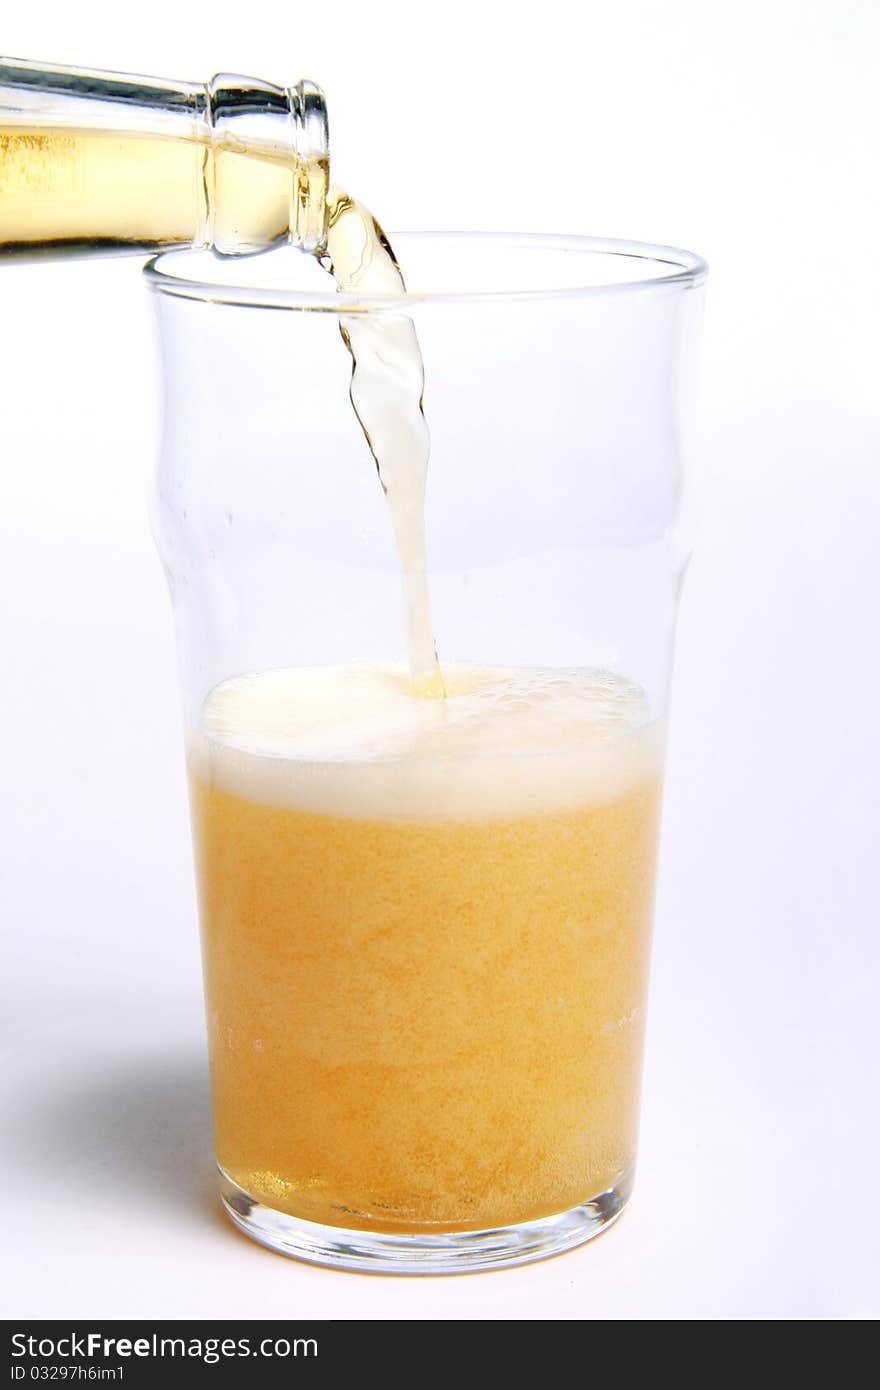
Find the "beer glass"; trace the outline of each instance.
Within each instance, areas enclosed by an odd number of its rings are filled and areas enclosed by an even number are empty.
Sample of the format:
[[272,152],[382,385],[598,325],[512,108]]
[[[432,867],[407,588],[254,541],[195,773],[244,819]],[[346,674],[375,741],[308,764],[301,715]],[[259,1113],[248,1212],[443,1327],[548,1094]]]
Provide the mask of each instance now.
[[[275,1250],[336,1267],[406,1273],[475,1270],[520,1263],[575,1247],[604,1229],[624,1209],[633,1185],[669,677],[678,594],[692,539],[685,442],[705,267],[696,255],[667,248],[578,237],[410,234],[392,238],[409,287],[405,297],[340,295],[316,262],[289,248],[234,263],[201,251],[163,253],[145,271],[158,308],[165,410],[153,522],[172,597],[179,654],[201,922],[219,1185],[227,1213],[243,1231]],[[382,486],[348,396],[351,364],[339,326],[409,317],[421,344],[431,448],[424,514],[431,616],[447,697],[420,701],[408,687],[400,568]]]

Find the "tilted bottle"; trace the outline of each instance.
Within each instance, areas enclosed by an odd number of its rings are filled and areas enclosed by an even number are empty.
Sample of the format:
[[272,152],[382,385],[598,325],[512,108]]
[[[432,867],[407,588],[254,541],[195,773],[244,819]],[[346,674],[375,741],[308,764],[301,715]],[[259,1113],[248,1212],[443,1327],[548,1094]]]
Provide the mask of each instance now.
[[305,80],[288,89],[265,81],[224,73],[202,85],[72,68],[50,67],[0,57],[0,258],[74,255],[126,250],[145,252],[169,246],[211,247],[223,254],[248,254],[288,241],[309,252],[320,251],[326,238],[329,155],[326,110],[321,88]]

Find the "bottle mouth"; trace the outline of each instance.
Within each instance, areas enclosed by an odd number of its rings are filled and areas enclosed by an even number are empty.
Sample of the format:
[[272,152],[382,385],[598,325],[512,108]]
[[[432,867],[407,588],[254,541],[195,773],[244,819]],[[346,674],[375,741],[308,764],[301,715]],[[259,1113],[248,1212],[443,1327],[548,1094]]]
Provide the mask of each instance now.
[[[253,151],[255,155],[290,166],[290,200],[288,212],[288,240],[302,251],[319,254],[326,244],[329,212],[329,139],[326,103],[321,87],[306,79],[289,88],[237,74],[223,73],[215,75],[207,85],[207,111],[214,147],[241,152]],[[219,253],[236,256],[266,247],[240,246],[234,237],[213,236],[208,239]]]
[[287,91],[299,172],[293,181],[290,225],[292,238],[305,252],[318,253],[326,247],[329,210],[329,126],[325,96],[321,88],[310,80],[302,80]]

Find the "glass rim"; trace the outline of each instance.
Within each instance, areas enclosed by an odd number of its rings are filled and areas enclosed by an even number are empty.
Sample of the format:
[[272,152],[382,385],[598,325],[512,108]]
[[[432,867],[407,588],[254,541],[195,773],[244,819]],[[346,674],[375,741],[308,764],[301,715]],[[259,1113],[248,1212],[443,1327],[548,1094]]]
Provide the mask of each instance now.
[[[183,273],[174,267],[211,253],[192,249],[172,248],[151,257],[142,269],[151,290],[163,295],[206,303],[319,312],[362,312],[437,304],[465,304],[587,298],[633,292],[650,293],[691,288],[702,284],[709,270],[706,261],[696,253],[664,244],[577,235],[451,231],[403,231],[390,233],[391,243],[436,240],[462,245],[470,241],[485,248],[494,243],[522,253],[534,251],[574,253],[583,256],[619,256],[654,268],[651,274],[644,273],[607,283],[587,283],[573,273],[572,284],[488,289],[408,291],[404,294],[336,293],[330,280],[326,291],[255,285]],[[270,252],[238,258],[227,256],[215,258],[227,270],[238,261],[254,263]]]

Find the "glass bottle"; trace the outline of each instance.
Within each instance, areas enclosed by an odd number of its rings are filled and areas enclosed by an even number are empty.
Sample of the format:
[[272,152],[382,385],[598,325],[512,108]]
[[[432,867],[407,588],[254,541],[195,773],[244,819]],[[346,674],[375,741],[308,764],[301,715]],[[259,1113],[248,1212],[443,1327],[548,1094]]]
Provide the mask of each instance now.
[[321,88],[305,80],[288,89],[257,79],[222,73],[204,85],[73,68],[51,67],[0,57],[0,258],[58,256],[190,246],[232,255],[254,253],[288,241],[309,252],[320,251],[326,238],[329,157],[326,109]]

